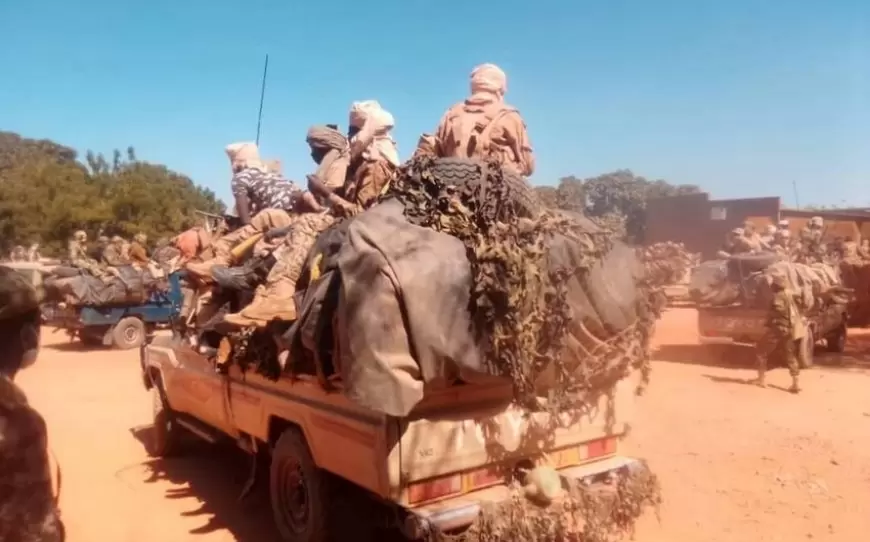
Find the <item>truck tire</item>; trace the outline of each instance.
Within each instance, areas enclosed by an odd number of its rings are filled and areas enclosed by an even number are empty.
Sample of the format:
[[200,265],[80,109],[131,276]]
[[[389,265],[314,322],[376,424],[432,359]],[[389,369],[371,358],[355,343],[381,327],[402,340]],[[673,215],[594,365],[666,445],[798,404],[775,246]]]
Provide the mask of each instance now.
[[826,348],[828,352],[837,353],[842,353],[845,351],[847,338],[847,327],[845,323],[828,334],[826,338]]
[[[440,158],[435,160],[430,170],[433,177],[446,184],[457,186],[471,185],[475,187],[484,181],[481,174],[483,162],[474,159],[456,158]],[[503,179],[508,188],[510,196],[517,203],[520,216],[534,217],[543,209],[543,205],[531,186],[522,176],[510,170],[503,170]]]
[[121,349],[130,349],[137,348],[143,344],[146,338],[146,330],[145,325],[139,318],[130,316],[122,319],[115,325],[112,331],[112,336],[114,345]]
[[174,414],[164,400],[160,385],[155,385],[151,387],[153,423],[152,437],[146,446],[150,456],[158,458],[171,457],[179,452],[183,429],[176,423]]
[[326,473],[317,468],[303,436],[297,430],[289,429],[280,436],[272,452],[270,472],[270,497],[274,521],[280,533],[282,542],[326,542],[329,538],[329,480]]
[[798,354],[798,364],[801,369],[806,369],[812,367],[814,363],[815,337],[814,331],[812,327],[807,327],[806,337],[801,342],[800,350]]

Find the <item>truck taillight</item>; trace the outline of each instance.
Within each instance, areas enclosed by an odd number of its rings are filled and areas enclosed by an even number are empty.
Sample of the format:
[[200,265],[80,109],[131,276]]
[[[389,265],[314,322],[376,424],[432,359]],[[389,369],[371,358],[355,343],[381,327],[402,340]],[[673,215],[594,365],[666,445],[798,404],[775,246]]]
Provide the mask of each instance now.
[[617,443],[616,438],[612,437],[589,442],[585,445],[587,450],[586,459],[593,459],[612,454],[616,452],[616,445]]
[[411,505],[433,500],[460,493],[462,490],[462,479],[461,475],[452,475],[450,476],[424,481],[411,484],[408,488],[408,500]]
[[468,472],[463,475],[465,480],[464,489],[467,491],[475,490],[490,486],[499,484],[504,482],[505,478],[504,472],[500,469],[495,467],[487,467]]

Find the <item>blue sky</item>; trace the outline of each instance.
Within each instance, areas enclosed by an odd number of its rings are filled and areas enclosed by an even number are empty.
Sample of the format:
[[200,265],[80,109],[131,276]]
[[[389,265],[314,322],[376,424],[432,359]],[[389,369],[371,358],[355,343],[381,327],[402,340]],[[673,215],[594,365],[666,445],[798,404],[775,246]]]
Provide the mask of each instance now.
[[269,53],[270,63],[261,137],[262,155],[283,160],[286,176],[301,181],[312,166],[303,137],[309,125],[332,122],[346,125],[348,107],[353,100],[376,99],[395,115],[400,154],[409,157],[420,133],[432,130],[447,107],[467,95],[469,71],[478,63],[495,61],[509,74],[508,100],[520,109],[527,122],[539,164],[533,183],[550,185],[563,175],[590,176],[620,168],[674,183],[696,183],[716,197],[783,196],[788,205],[794,204],[792,183],[797,182],[801,203],[870,205],[870,0],[597,0],[480,1],[412,0],[297,2],[290,0],[151,0],[147,2],[96,0],[0,0],[0,128],[107,153],[133,144],[140,158],[166,164],[229,199],[229,168],[222,148],[229,142],[254,139],[264,54]]

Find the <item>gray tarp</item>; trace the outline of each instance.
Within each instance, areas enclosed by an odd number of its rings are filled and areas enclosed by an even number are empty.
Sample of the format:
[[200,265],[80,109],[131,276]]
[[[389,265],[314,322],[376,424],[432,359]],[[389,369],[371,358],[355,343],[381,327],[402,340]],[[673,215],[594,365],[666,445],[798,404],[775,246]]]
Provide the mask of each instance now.
[[[458,376],[469,382],[488,373],[471,327],[469,308],[471,272],[463,243],[454,237],[410,224],[403,215],[402,205],[393,199],[380,204],[328,233],[329,240],[319,244],[330,246],[321,268],[324,274],[309,286],[298,300],[300,318],[285,337],[294,345],[294,359],[301,345],[309,351],[326,349],[322,335],[335,314],[339,354],[333,369],[342,376],[346,396],[361,405],[394,416],[404,416],[423,398],[424,386],[436,386]],[[588,337],[589,332],[602,341],[636,323],[639,297],[635,286],[643,268],[634,249],[617,244],[607,257],[584,278],[570,278],[568,297],[574,313],[565,355],[578,360],[596,343]],[[550,242],[550,265],[568,266],[579,259],[580,250],[566,238],[557,237]],[[574,216],[584,227],[595,228],[586,218]],[[541,385],[553,375],[542,374]]]
[[155,289],[159,287],[158,281],[153,278],[148,270],[140,270],[132,266],[123,266],[117,268],[121,277],[105,281],[86,272],[74,277],[56,279],[48,282],[46,286],[46,294],[48,299],[63,301],[72,305],[89,306],[95,306],[144,303]]

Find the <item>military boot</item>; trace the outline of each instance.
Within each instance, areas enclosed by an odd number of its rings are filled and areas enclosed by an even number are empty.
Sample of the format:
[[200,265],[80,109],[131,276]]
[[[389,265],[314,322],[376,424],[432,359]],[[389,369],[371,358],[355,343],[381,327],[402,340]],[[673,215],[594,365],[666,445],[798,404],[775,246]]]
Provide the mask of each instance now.
[[799,379],[798,375],[794,375],[793,377],[792,375],[792,384],[788,391],[794,394],[798,394],[801,390],[799,386]]
[[275,319],[286,321],[294,321],[297,316],[294,298],[295,290],[295,281],[291,282],[286,277],[282,277],[273,283],[259,287],[252,302],[238,313],[225,315],[224,321],[241,327],[264,327],[271,321]]

